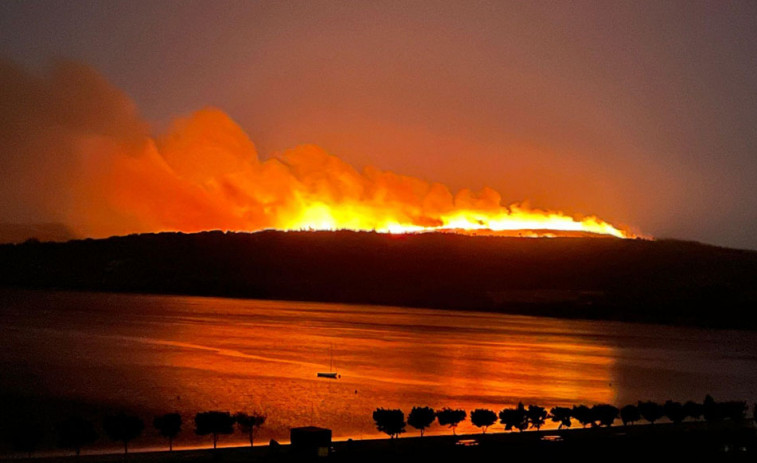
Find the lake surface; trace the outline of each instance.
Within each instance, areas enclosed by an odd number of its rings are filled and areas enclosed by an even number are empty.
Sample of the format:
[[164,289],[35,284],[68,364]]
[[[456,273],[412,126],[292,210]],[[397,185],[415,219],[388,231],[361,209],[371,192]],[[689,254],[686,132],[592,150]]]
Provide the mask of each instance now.
[[[336,437],[357,439],[377,436],[370,414],[378,407],[403,409],[406,415],[413,406],[501,409],[521,401],[546,406],[609,403],[620,406],[640,400],[702,400],[708,392],[718,400],[757,400],[757,333],[707,330],[612,322],[574,321],[483,313],[352,305],[167,296],[21,291],[0,291],[0,368],[0,392],[7,397],[37,398],[140,413],[149,425],[154,414],[180,411],[188,421],[176,444],[194,444],[191,418],[202,410],[263,411],[269,418],[255,440],[287,439],[289,427],[312,424],[332,428]],[[316,378],[316,372],[329,370],[330,352],[340,380]],[[241,442],[241,434],[221,439],[221,443]],[[475,431],[467,420],[457,432]],[[430,433],[448,433],[434,424]]]

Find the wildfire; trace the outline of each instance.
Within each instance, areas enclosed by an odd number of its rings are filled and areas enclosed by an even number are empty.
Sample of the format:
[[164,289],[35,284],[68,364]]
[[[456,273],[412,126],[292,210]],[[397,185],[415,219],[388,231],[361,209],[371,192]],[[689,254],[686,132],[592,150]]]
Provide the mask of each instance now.
[[[533,209],[524,203],[504,203],[499,193],[487,187],[477,193],[467,189],[454,192],[444,185],[371,167],[359,170],[315,145],[304,145],[260,159],[252,140],[230,117],[218,109],[206,109],[176,120],[166,133],[154,136],[131,100],[92,69],[79,64],[63,63],[47,76],[35,76],[12,66],[0,67],[0,93],[10,102],[3,113],[12,136],[0,137],[0,147],[18,159],[4,187],[7,204],[20,204],[19,210],[41,222],[62,224],[76,236],[97,237],[159,231],[196,232],[206,230],[254,231],[268,229],[291,230],[328,230],[345,229],[391,233],[439,232],[523,236],[589,236],[637,237],[634,233],[593,216],[579,217],[559,212]],[[17,95],[37,95],[33,99]]]
[[493,212],[470,210],[459,210],[439,216],[439,225],[425,226],[409,223],[403,223],[389,219],[383,220],[376,220],[368,209],[358,212],[361,208],[357,207],[332,207],[321,202],[305,207],[300,218],[280,227],[281,230],[337,230],[344,229],[396,234],[434,232],[444,232],[474,235],[487,235],[533,237],[578,236],[605,235],[620,238],[636,238],[637,235],[627,230],[620,229],[596,217],[578,219],[556,212],[526,209],[519,205],[513,205],[508,208],[502,207]]
[[121,211],[129,211],[152,231],[157,229],[191,232],[212,229],[251,231],[266,229],[291,230],[349,230],[400,233],[440,232],[526,236],[609,236],[628,238],[636,235],[595,217],[577,218],[558,212],[532,209],[522,204],[503,206],[500,194],[488,187],[477,193],[464,189],[454,194],[444,185],[369,167],[361,172],[317,146],[304,145],[276,154],[265,160],[259,160],[254,146],[245,133],[223,111],[203,110],[176,122],[171,132],[147,144],[146,152],[136,157],[116,157],[117,165],[107,169],[119,178],[102,178],[106,183],[100,187]]

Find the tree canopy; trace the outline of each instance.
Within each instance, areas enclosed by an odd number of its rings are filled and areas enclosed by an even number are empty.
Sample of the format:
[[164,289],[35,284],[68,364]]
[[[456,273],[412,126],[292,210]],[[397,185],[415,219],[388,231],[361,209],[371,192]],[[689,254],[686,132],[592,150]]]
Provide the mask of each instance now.
[[59,443],[60,447],[74,450],[76,456],[80,455],[81,448],[96,441],[99,437],[95,430],[92,422],[79,416],[72,416],[58,425]]
[[122,413],[120,414],[106,416],[103,420],[103,429],[108,436],[113,440],[122,442],[124,445],[124,453],[128,453],[128,443],[132,440],[140,436],[144,428],[144,421],[138,417],[127,415]]
[[593,406],[591,410],[593,422],[600,426],[604,426],[608,427],[612,425],[619,414],[619,409],[613,405],[605,404],[599,404]]
[[181,432],[182,418],[179,413],[168,413],[157,417],[156,416],[153,422],[154,427],[158,430],[161,436],[168,438],[169,442],[169,451],[172,451],[173,445],[173,440]]
[[560,423],[557,429],[561,429],[563,426],[567,427],[571,427],[572,424],[571,419],[571,409],[567,407],[555,407],[550,410],[550,417],[553,422]]
[[196,426],[195,433],[198,435],[212,435],[213,441],[213,449],[217,447],[218,438],[220,434],[232,434],[234,430],[234,419],[229,412],[216,411],[198,412],[195,417],[195,422]]
[[637,406],[630,404],[623,407],[620,411],[620,417],[622,422],[624,426],[638,421],[641,419],[641,415]]
[[488,427],[497,422],[497,415],[494,411],[487,409],[476,409],[470,412],[470,416],[471,422],[476,426],[482,429],[483,433],[486,433]]
[[251,446],[253,446],[253,441],[254,431],[262,426],[266,422],[266,417],[264,414],[257,412],[253,412],[249,414],[241,412],[239,412],[234,415],[234,419],[241,432],[247,435]]
[[420,430],[421,436],[423,436],[425,429],[429,427],[433,423],[436,418],[436,413],[433,408],[427,407],[413,407],[409,415],[408,416],[407,423],[414,428]]
[[453,434],[456,434],[456,428],[460,422],[464,421],[467,415],[466,411],[462,409],[453,409],[445,407],[441,410],[437,412],[437,420],[441,426],[447,426],[453,430]]
[[516,408],[506,408],[500,411],[499,414],[500,422],[505,425],[505,430],[510,431],[516,429],[523,431],[528,428],[528,423],[529,423],[525,408],[523,404],[520,402]]
[[663,407],[659,404],[651,401],[643,402],[640,401],[638,404],[638,408],[640,413],[643,418],[652,424],[661,418],[665,415]]
[[397,438],[400,434],[405,432],[406,423],[404,417],[404,413],[399,409],[390,409],[378,408],[373,413],[373,418],[378,430],[387,434],[392,438]]

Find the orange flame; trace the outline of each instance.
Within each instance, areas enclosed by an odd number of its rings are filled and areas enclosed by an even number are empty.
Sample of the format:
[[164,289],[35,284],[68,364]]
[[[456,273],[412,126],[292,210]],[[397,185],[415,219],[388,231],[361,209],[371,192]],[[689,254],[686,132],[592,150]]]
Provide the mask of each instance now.
[[488,187],[477,193],[464,189],[453,194],[446,186],[369,167],[360,171],[315,145],[300,146],[261,160],[246,133],[223,112],[210,108],[176,121],[167,133],[153,138],[148,124],[140,118],[133,102],[90,67],[74,63],[61,63],[49,75],[37,76],[0,60],[0,100],[9,102],[0,109],[4,123],[0,129],[0,151],[10,155],[0,160],[11,174],[0,186],[0,192],[5,199],[0,224],[22,217],[25,222],[60,223],[77,236],[101,237],[139,232],[173,231],[192,232],[215,229],[245,231],[268,229],[293,230],[371,230],[390,233],[437,231],[474,234],[498,234],[528,236],[580,235],[629,237],[637,235],[594,217],[579,218],[558,212],[531,209],[525,204],[504,205],[499,194]]
[[258,159],[254,146],[245,133],[225,114],[217,110],[205,110],[176,122],[168,135],[149,142],[145,151],[138,156],[115,156],[116,164],[107,169],[114,177],[100,177],[105,183],[98,188],[108,191],[107,197],[115,207],[136,217],[147,231],[174,230],[189,232],[213,229],[252,231],[267,229],[292,230],[334,230],[343,229],[392,233],[444,232],[528,236],[571,236],[596,235],[632,238],[636,234],[595,217],[576,218],[559,212],[531,209],[525,204],[502,205],[501,196],[495,191],[486,187],[479,193],[464,189],[453,195],[446,186],[369,167],[360,172],[338,158],[313,145],[299,146],[262,161]]

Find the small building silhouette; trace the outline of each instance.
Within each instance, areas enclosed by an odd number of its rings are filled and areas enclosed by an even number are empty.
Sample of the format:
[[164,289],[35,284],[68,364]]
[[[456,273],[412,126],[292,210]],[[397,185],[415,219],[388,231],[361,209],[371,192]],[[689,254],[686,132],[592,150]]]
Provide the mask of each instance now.
[[311,426],[305,426],[307,427],[290,428],[290,436],[291,448],[294,453],[305,454],[320,456],[324,457],[330,454],[332,436],[332,432],[330,429]]

